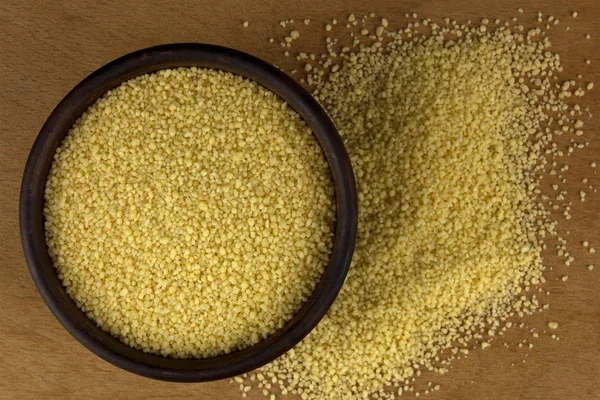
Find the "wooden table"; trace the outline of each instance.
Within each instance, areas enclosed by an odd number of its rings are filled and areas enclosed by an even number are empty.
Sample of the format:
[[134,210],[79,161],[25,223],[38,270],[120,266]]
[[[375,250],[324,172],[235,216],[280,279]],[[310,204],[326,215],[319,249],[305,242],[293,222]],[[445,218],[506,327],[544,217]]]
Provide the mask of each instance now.
[[[153,381],[122,371],[103,361],[77,343],[50,314],[32,283],[23,258],[18,231],[18,195],[21,176],[31,144],[50,111],[70,89],[92,71],[111,60],[131,51],[153,45],[172,42],[205,42],[229,46],[253,53],[282,67],[290,68],[295,60],[283,56],[281,46],[267,42],[268,37],[281,38],[284,32],[277,22],[290,18],[310,18],[313,35],[303,35],[300,42],[305,49],[320,50],[324,30],[315,28],[333,18],[342,19],[350,12],[361,14],[372,12],[386,16],[392,23],[401,21],[405,12],[416,12],[421,16],[472,19],[520,16],[522,20],[532,21],[534,13],[541,10],[560,19],[561,23],[552,29],[551,38],[570,78],[581,72],[586,80],[595,80],[598,87],[583,100],[600,117],[600,57],[599,53],[600,33],[600,4],[597,0],[547,1],[447,1],[386,0],[365,2],[358,0],[338,1],[244,0],[192,1],[90,1],[46,0],[28,1],[4,0],[0,5],[0,275],[0,399],[241,399],[237,387],[226,381],[202,384],[179,384]],[[561,221],[560,230],[569,242],[569,250],[576,258],[574,265],[567,267],[549,250],[545,256],[546,265],[553,268],[547,272],[550,307],[548,311],[524,319],[526,328],[509,330],[505,341],[513,343],[531,336],[526,329],[533,327],[544,330],[549,320],[560,322],[557,342],[544,333],[532,349],[495,345],[454,363],[449,374],[424,378],[442,386],[431,399],[600,399],[600,259],[585,252],[580,242],[587,239],[600,250],[600,193],[589,195],[585,204],[579,201],[580,180],[586,176],[595,187],[600,187],[600,178],[589,165],[592,160],[600,163],[600,124],[597,118],[586,123],[586,134],[593,144],[570,158],[567,187],[573,203],[573,220]],[[253,389],[248,399],[264,398]],[[598,266],[594,272],[588,271],[584,266],[594,263]],[[549,191],[551,180],[546,180],[543,187]],[[587,32],[593,36],[589,41],[582,38]],[[564,275],[570,276],[566,283],[558,279]],[[570,17],[573,10],[580,12],[577,18]],[[242,21],[249,21],[249,28],[242,28]],[[584,59],[591,59],[592,65],[585,65]]]

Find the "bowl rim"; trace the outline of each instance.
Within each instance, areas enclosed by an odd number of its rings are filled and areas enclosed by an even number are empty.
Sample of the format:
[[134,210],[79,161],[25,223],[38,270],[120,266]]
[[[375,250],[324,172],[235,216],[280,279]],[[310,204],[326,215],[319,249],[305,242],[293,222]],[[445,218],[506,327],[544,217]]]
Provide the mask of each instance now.
[[[41,129],[32,147],[24,170],[19,201],[19,221],[23,252],[32,278],[48,308],[73,337],[99,357],[125,370],[154,379],[184,382],[199,382],[227,378],[251,371],[281,356],[304,338],[326,314],[341,289],[349,268],[354,248],[358,224],[357,191],[349,157],[336,128],[322,107],[300,84],[276,67],[252,55],[226,47],[199,43],[177,43],[151,47],[127,54],[103,66],[88,76],[67,94],[52,112]],[[260,342],[243,350],[207,359],[178,359],[168,358],[134,349],[101,329],[80,310],[67,294],[56,273],[46,247],[43,213],[45,183],[56,149],[80,115],[107,91],[134,77],[168,68],[195,67],[227,71],[253,80],[278,95],[298,113],[312,130],[328,162],[334,184],[336,204],[336,221],[333,246],[329,263],[322,277],[309,298],[296,315],[280,329]]]

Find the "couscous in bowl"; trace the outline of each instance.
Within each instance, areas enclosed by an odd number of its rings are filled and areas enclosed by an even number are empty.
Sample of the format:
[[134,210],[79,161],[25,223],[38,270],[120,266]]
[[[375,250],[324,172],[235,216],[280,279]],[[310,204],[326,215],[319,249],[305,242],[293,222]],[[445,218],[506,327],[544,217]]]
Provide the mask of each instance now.
[[[334,126],[318,103],[292,79],[271,65],[244,53],[222,47],[198,44],[179,44],[154,47],[129,54],[103,67],[88,77],[69,93],[53,112],[42,129],[31,151],[23,179],[20,203],[20,225],[23,248],[32,277],[45,302],[57,318],[76,339],[102,358],[126,370],[157,379],[177,381],[205,381],[225,378],[243,373],[263,365],[287,351],[308,334],[325,314],[341,288],[351,260],[357,228],[357,201],[353,174],[347,154]],[[315,289],[304,305],[281,329],[254,345],[239,351],[204,359],[177,359],[149,353],[130,347],[102,329],[82,312],[66,292],[49,255],[44,233],[44,194],[47,178],[57,149],[77,119],[97,100],[111,89],[132,78],[160,70],[179,67],[195,67],[226,71],[254,81],[278,95],[294,109],[312,130],[327,160],[334,184],[336,213],[333,245],[328,265]]]

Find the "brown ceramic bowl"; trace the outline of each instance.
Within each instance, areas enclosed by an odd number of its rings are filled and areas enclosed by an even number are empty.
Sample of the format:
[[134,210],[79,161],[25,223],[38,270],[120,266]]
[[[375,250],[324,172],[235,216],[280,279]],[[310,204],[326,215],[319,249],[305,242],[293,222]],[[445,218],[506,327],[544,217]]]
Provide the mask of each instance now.
[[[149,48],[126,55],[102,67],[78,84],[56,107],[42,128],[31,150],[23,176],[20,198],[20,232],[25,257],[32,277],[44,301],[58,320],[80,343],[105,360],[128,371],[152,378],[173,381],[197,382],[221,379],[244,373],[266,364],[289,350],[307,335],[324,316],[342,287],[352,257],[357,229],[357,198],[354,177],[348,155],[334,125],[317,101],[295,81],[275,67],[253,56],[228,48],[203,44],[173,44]],[[206,359],[173,359],[142,352],[123,343],[100,328],[81,311],[67,294],[47,253],[43,213],[45,184],[55,151],[78,117],[102,95],[123,82],[140,75],[167,68],[192,66],[217,69],[234,73],[255,81],[278,95],[296,110],[313,131],[329,163],[335,189],[337,216],[333,248],[329,263],[319,283],[309,299],[295,316],[281,329],[256,345],[230,354]]]

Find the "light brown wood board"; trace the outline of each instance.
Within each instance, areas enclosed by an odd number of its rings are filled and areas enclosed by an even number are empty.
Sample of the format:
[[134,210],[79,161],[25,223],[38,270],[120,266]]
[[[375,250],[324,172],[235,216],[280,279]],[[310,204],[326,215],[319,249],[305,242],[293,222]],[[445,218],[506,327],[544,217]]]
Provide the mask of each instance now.
[[[549,320],[559,321],[559,342],[544,333],[532,349],[518,348],[516,342],[531,336],[526,329],[512,329],[502,341],[514,344],[508,349],[500,345],[474,352],[453,364],[451,371],[444,376],[432,375],[424,379],[441,385],[441,390],[425,398],[435,399],[600,399],[600,259],[586,251],[580,243],[586,239],[600,248],[600,193],[590,194],[584,204],[578,200],[582,177],[595,187],[600,187],[600,178],[590,166],[591,161],[600,162],[600,51],[600,4],[597,0],[547,1],[473,1],[349,0],[345,1],[233,0],[207,1],[91,1],[43,0],[31,1],[3,0],[0,7],[0,399],[241,399],[237,386],[224,381],[201,384],[180,384],[155,381],[124,372],[98,358],[73,339],[49,312],[33,285],[23,258],[18,231],[18,196],[21,176],[30,147],[43,123],[53,108],[69,90],[92,71],[123,54],[152,45],[175,42],[203,42],[224,45],[247,51],[288,70],[295,64],[293,57],[285,57],[278,43],[287,31],[277,24],[282,19],[312,19],[309,28],[300,24],[301,37],[296,47],[321,52],[324,33],[324,24],[334,18],[340,21],[351,12],[360,15],[371,12],[387,17],[393,26],[403,23],[405,12],[416,12],[421,17],[449,17],[464,21],[518,16],[525,23],[532,23],[537,11],[560,18],[560,24],[551,28],[552,50],[559,53],[568,78],[581,73],[584,80],[596,81],[597,85],[580,103],[589,106],[595,117],[586,122],[586,135],[593,144],[569,157],[568,181],[565,186],[573,203],[573,220],[561,221],[560,230],[576,260],[569,268],[559,260],[551,246],[545,254],[548,282],[545,286],[552,294],[542,298],[551,304],[550,310],[524,319],[526,325],[543,331]],[[262,395],[255,389],[249,393],[248,399],[262,399]],[[550,193],[551,179],[543,182],[543,191]],[[597,269],[591,273],[584,267],[596,263]],[[566,283],[558,279],[564,275],[570,276]],[[277,38],[275,45],[268,42],[268,37]],[[570,16],[574,10],[579,12],[577,19]],[[242,27],[242,21],[249,21],[248,29]]]

